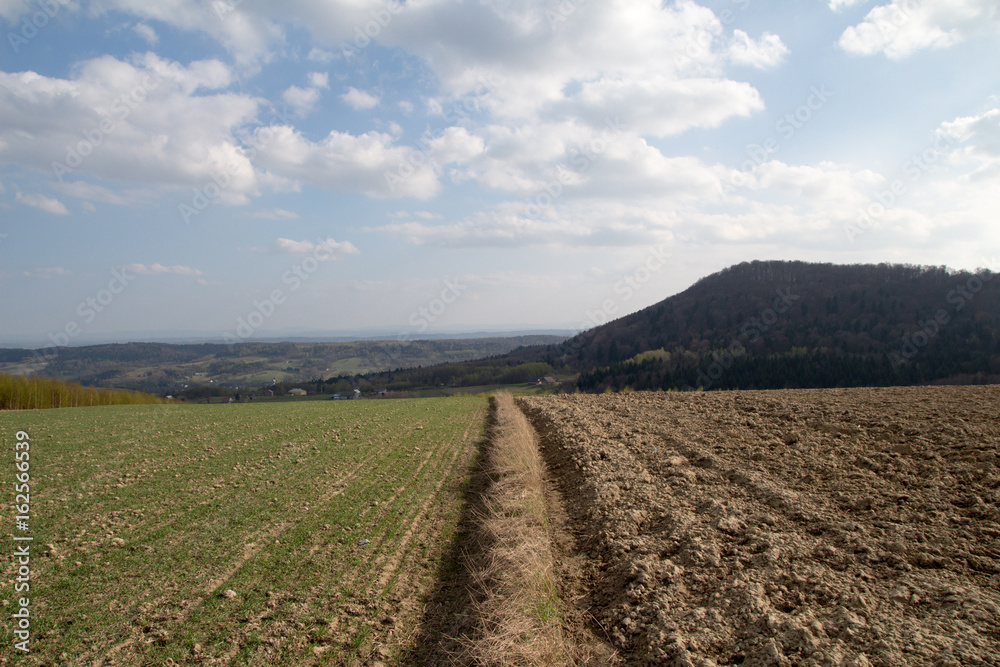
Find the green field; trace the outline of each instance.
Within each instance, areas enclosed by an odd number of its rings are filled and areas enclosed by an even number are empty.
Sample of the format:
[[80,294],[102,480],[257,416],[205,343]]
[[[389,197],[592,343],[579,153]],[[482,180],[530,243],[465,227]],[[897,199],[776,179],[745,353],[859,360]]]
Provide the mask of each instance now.
[[[238,664],[357,664],[378,658],[389,662],[410,649],[425,599],[449,550],[463,507],[462,495],[484,426],[488,402],[480,397],[429,400],[361,401],[195,406],[137,406],[1,413],[0,438],[7,454],[1,476],[8,497],[1,599],[14,601],[13,500],[15,434],[23,429],[31,436],[31,577],[32,653],[22,664]],[[5,614],[5,639],[0,656],[14,657],[10,614]]]

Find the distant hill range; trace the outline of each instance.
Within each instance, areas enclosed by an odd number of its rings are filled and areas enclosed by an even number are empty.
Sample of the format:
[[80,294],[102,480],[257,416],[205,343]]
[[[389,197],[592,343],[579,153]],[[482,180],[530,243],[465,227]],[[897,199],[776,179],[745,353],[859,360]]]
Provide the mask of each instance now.
[[759,261],[741,264],[704,278],[685,291],[648,308],[586,332],[559,344],[513,351],[503,357],[392,374],[390,379],[398,390],[425,384],[475,385],[490,377],[526,377],[531,374],[578,378],[563,387],[587,391],[677,389],[756,389],[907,385],[937,383],[983,383],[1000,381],[1000,280],[987,270],[976,273],[950,271],[946,268],[888,264],[844,266],[798,262]]
[[285,342],[281,343],[247,342],[231,346],[223,344],[188,344],[138,343],[110,344],[76,347],[52,347],[40,350],[0,349],[0,372],[16,375],[39,375],[80,382],[89,386],[127,388],[165,394],[203,395],[225,393],[224,388],[274,386],[283,391],[287,382],[290,386],[307,385],[312,389],[348,390],[353,384],[334,387],[339,377],[374,371],[432,365],[501,355],[522,346],[536,346],[560,342],[566,336],[520,335],[507,337],[427,340],[377,340],[325,343]]

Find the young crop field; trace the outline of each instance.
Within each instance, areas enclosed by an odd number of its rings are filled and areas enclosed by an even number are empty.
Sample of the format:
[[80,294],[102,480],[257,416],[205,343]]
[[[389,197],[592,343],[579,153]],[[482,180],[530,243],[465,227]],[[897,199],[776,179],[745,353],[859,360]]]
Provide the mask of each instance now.
[[579,553],[562,554],[562,562],[577,558],[586,589],[578,601],[619,651],[620,665],[644,665],[776,667],[956,667],[1000,665],[1000,395],[998,387],[927,387],[923,388],[695,393],[642,393],[517,399],[540,433],[551,473],[559,484]]
[[31,445],[30,583],[31,653],[26,657],[11,646],[15,578],[13,508],[6,503],[3,591],[5,629],[0,661],[7,664],[113,665],[180,664],[392,664],[412,649],[427,599],[451,547],[463,508],[463,492],[484,426],[488,401],[474,397],[436,400],[321,402],[200,406],[128,406],[0,414],[0,437],[5,451],[4,496],[13,502],[15,433],[28,433]]

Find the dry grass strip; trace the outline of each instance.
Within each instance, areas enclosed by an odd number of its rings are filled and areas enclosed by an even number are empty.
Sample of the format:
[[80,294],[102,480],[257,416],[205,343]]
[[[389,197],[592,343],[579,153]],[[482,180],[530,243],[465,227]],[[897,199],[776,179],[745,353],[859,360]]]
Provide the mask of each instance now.
[[475,606],[478,629],[465,644],[472,664],[493,667],[573,664],[572,651],[563,633],[557,577],[546,512],[544,470],[536,434],[510,394],[502,393],[493,396],[493,418],[483,463],[490,480],[477,523],[480,556],[471,570],[477,591]]

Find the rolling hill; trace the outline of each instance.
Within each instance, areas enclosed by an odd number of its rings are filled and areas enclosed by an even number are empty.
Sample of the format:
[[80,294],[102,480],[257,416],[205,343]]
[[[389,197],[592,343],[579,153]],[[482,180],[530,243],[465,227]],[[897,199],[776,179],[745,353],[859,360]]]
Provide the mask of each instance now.
[[496,358],[464,364],[451,364],[393,374],[392,381],[399,390],[426,383],[462,385],[480,383],[483,377],[520,376],[519,367],[529,374],[577,378],[563,387],[593,391],[632,389],[749,389],[991,382],[1000,374],[1000,280],[991,272],[968,273],[937,267],[902,265],[839,265],[798,262],[758,261],[734,266],[702,279],[688,289],[646,309],[585,332],[560,344],[521,349]]

